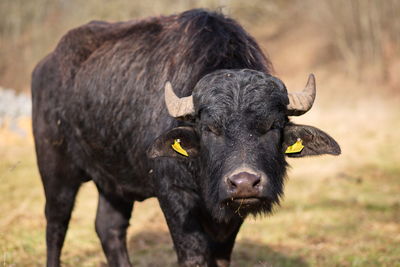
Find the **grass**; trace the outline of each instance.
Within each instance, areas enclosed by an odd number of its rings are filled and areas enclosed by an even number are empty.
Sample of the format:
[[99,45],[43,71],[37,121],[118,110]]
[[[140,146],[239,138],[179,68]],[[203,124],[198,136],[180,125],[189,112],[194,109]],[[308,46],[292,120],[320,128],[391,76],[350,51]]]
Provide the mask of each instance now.
[[[400,121],[398,115],[388,108],[387,113],[381,112],[367,118],[379,122],[379,127],[368,127],[361,119],[362,113],[357,112],[359,126],[352,122],[355,132],[350,134],[339,127],[333,127],[318,118],[330,114],[330,121],[337,125],[341,117],[330,112],[311,116],[310,120],[316,120],[318,126],[328,127],[327,131],[337,138],[345,151],[342,156],[291,160],[292,167],[285,191],[285,199],[274,215],[263,218],[249,218],[240,231],[233,255],[232,266],[400,266],[400,168],[396,165],[400,158],[396,146],[387,143],[398,135],[389,129],[398,129]],[[30,136],[23,138],[2,129],[0,135],[0,199],[0,266],[42,266],[45,261],[45,222],[43,213],[44,201],[43,192],[35,161],[33,143]],[[136,204],[131,222],[128,239],[130,257],[135,266],[176,266],[176,258],[165,221],[155,198]],[[94,231],[94,222],[97,194],[94,185],[86,182],[79,193],[63,252],[62,259],[64,266],[104,266],[105,259]],[[364,151],[365,142],[372,142],[370,147]],[[29,121],[22,126],[29,132]]]

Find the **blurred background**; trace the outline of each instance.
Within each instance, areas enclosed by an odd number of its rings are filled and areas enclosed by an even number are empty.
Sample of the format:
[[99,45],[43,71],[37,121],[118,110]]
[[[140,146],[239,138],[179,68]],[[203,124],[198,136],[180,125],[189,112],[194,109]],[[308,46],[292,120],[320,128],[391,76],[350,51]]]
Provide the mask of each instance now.
[[[239,234],[233,255],[232,266],[400,266],[400,15],[400,0],[254,0],[250,1],[228,0],[166,0],[160,1],[110,0],[0,0],[0,240],[0,266],[43,266],[45,259],[45,229],[43,192],[36,166],[30,123],[30,75],[36,63],[54,49],[60,38],[70,29],[93,20],[116,21],[171,14],[198,7],[218,10],[235,19],[256,39],[273,63],[275,75],[284,80],[290,92],[300,90],[304,85],[309,73],[315,73],[317,80],[317,98],[312,110],[303,116],[293,118],[294,122],[313,125],[324,130],[334,137],[342,147],[343,154],[338,157],[326,156],[314,158],[291,160],[284,200],[273,216],[248,219]],[[164,219],[155,199],[138,203],[135,207],[128,239],[131,259],[135,266],[175,266],[176,258]],[[104,266],[105,260],[93,228],[98,195],[92,183],[86,183],[79,194],[62,255],[63,266]]]

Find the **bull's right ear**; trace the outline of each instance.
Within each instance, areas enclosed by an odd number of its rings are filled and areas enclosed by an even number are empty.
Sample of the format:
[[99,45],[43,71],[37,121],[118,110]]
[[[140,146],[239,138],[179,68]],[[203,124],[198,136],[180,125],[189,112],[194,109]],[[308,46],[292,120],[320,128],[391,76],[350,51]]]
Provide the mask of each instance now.
[[[284,135],[283,150],[288,157],[299,157],[320,155],[324,154],[339,155],[341,151],[340,147],[336,141],[326,133],[319,129],[311,126],[303,125],[298,125],[291,123],[286,125],[284,131]],[[289,147],[295,147],[298,142],[296,141],[300,141],[300,149],[297,151],[288,152]]]
[[173,157],[182,159],[196,157],[199,151],[199,139],[195,131],[192,127],[182,126],[173,129],[163,134],[157,138],[149,148],[146,155],[150,158],[165,157]]

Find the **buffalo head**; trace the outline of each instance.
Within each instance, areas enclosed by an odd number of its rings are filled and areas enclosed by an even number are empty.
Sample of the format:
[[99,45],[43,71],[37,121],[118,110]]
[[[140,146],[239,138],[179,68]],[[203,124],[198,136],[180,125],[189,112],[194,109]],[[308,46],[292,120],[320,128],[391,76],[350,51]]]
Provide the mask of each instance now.
[[[191,118],[185,125],[172,129],[158,138],[149,150],[149,157],[173,157],[192,162],[191,166],[197,166],[197,178],[203,199],[207,207],[216,219],[223,220],[235,215],[243,216],[265,212],[270,212],[283,193],[283,186],[287,164],[284,156],[299,157],[324,154],[340,155],[340,148],[333,138],[317,128],[292,124],[287,116],[297,116],[305,113],[311,108],[315,98],[315,76],[310,75],[306,87],[301,93],[289,94],[281,80],[268,74],[253,70],[243,69],[241,70],[219,70],[204,76],[196,85],[191,96],[180,98],[176,96],[170,83],[165,85],[165,95],[166,105],[171,116],[182,119]],[[172,145],[177,143],[188,155],[183,155]],[[288,153],[287,149],[295,144],[299,147]]]

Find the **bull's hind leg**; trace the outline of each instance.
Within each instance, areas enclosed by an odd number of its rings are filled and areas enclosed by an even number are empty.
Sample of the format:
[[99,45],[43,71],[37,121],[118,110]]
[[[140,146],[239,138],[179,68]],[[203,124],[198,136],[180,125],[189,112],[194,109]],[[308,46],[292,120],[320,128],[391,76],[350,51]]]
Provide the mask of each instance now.
[[46,198],[45,213],[47,222],[46,231],[47,259],[47,267],[56,267],[60,266],[60,256],[69,222],[74,204],[76,195],[81,184],[84,174],[79,169],[75,167],[59,153],[51,147],[41,147],[40,144],[37,148],[38,156],[38,164],[43,183]]
[[109,266],[114,267],[131,267],[127,250],[126,239],[126,234],[133,206],[133,202],[128,202],[115,195],[108,195],[99,190],[99,199],[96,220],[96,231],[101,241],[102,246],[108,262]]
[[47,222],[46,233],[47,255],[47,267],[53,267],[60,266],[60,256],[69,222],[75,199],[80,184],[69,185],[63,185],[60,187],[55,187],[55,190],[46,195],[46,202],[45,211]]

